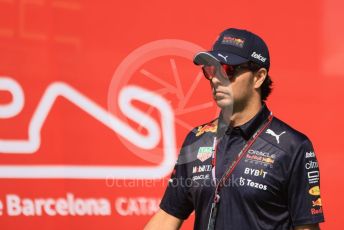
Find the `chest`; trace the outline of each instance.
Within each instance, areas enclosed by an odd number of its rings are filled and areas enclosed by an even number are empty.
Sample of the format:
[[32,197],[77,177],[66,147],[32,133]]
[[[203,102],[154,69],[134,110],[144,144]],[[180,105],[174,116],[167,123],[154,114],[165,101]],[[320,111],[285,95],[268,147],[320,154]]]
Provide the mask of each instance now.
[[[221,193],[229,194],[233,197],[242,197],[248,200],[258,200],[266,202],[279,200],[284,196],[285,184],[287,178],[288,158],[286,153],[263,140],[258,138],[248,150],[244,154],[240,161],[236,165],[222,189]],[[199,198],[205,199],[212,196],[215,189],[215,185],[226,171],[231,163],[237,158],[237,155],[245,144],[245,141],[228,142],[226,146],[220,146],[216,154],[215,178],[213,177],[212,168],[212,158],[211,156],[212,144],[210,140],[206,146],[202,146],[195,153],[196,159],[188,168],[188,178],[193,182],[190,191],[191,195],[197,200]]]

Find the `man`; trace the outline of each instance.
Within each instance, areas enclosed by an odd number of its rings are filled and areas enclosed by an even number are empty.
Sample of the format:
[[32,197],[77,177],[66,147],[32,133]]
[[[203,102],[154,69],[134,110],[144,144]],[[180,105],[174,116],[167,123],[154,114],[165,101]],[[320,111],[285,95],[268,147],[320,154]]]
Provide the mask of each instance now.
[[221,109],[218,119],[196,128],[189,133],[185,140],[167,188],[160,205],[160,209],[147,225],[145,229],[179,229],[183,221],[195,210],[194,229],[304,229],[319,229],[319,223],[324,221],[323,212],[320,195],[320,177],[318,163],[310,140],[303,134],[297,131],[272,115],[264,103],[271,91],[272,82],[269,75],[270,61],[268,47],[260,37],[248,31],[230,28],[220,34],[211,51],[195,54],[194,63],[201,66],[205,76],[209,81],[212,88],[214,100]]

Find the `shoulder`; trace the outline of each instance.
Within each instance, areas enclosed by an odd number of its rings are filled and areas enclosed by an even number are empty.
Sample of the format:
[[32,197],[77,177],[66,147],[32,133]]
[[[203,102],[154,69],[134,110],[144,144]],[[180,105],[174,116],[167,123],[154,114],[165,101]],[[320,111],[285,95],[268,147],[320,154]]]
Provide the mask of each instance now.
[[283,121],[275,117],[274,117],[271,123],[262,136],[263,139],[278,148],[284,151],[285,152],[294,152],[298,151],[298,149],[305,145],[311,145],[311,142],[307,136],[303,133],[292,127]]
[[205,137],[207,137],[211,136],[216,133],[218,126],[218,118],[216,118],[216,119],[195,127],[189,132],[185,139],[184,144],[189,144]]
[[199,151],[200,148],[208,148],[213,146],[213,139],[216,133],[218,125],[218,119],[215,119],[211,121],[198,126],[194,128],[189,132],[184,140],[183,145],[180,151],[179,157],[179,161],[182,162],[191,162],[195,160]]

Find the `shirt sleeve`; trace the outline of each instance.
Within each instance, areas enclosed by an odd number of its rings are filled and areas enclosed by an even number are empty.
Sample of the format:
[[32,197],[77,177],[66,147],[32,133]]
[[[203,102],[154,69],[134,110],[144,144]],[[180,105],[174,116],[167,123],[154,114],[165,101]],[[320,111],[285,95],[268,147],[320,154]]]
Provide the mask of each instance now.
[[321,222],[324,222],[323,209],[320,194],[320,172],[318,162],[311,142],[307,138],[298,149],[293,162],[289,179],[288,188],[288,206],[291,218],[294,226],[308,224],[313,224]]
[[185,155],[188,151],[187,144],[187,137],[181,150],[169,181],[163,197],[160,204],[160,208],[166,212],[178,218],[183,220],[187,219],[194,209],[193,203],[191,197],[189,193],[189,187],[190,180],[187,176],[187,164],[185,161]]

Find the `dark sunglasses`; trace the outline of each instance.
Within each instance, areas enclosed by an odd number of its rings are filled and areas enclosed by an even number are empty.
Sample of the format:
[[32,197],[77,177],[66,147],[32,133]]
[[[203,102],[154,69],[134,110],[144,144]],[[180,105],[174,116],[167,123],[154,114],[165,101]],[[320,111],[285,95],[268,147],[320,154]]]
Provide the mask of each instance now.
[[206,78],[206,79],[211,80],[214,76],[219,77],[221,77],[229,80],[233,80],[235,76],[239,73],[240,70],[248,70],[249,68],[250,67],[246,64],[240,65],[231,65],[221,64],[221,65],[214,66],[216,65],[206,65],[202,66],[202,70],[204,75]]

